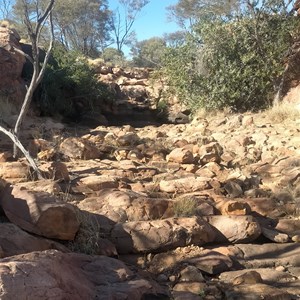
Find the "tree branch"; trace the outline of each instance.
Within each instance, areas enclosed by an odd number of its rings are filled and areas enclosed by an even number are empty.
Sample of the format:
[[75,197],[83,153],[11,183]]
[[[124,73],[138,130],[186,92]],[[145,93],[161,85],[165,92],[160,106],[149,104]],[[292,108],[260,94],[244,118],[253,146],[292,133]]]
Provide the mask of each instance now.
[[38,179],[43,179],[42,173],[41,172],[36,164],[34,160],[30,155],[29,153],[24,147],[18,138],[14,133],[10,131],[5,129],[4,127],[0,126],[0,131],[2,132],[10,138],[13,142],[15,146],[17,146],[24,155],[30,165],[36,173],[38,177]]
[[53,47],[54,41],[54,29],[52,17],[52,13],[50,12],[49,18],[50,28],[50,40],[48,49],[45,56],[43,64],[38,77],[37,80],[37,84],[39,84],[42,79],[42,78],[44,75],[48,61],[50,57],[51,51]]
[[12,49],[14,51],[22,55],[23,56],[33,64],[34,62],[31,56],[27,54],[21,50],[13,46]]

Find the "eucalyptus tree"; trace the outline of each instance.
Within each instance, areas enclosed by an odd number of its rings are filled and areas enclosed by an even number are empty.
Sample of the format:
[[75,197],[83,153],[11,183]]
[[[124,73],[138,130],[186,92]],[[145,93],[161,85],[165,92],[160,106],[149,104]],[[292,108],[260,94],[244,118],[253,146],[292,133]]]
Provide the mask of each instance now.
[[[57,0],[53,12],[53,22],[55,38],[60,43],[68,50],[74,50],[80,52],[85,55],[94,56],[98,54],[105,46],[109,39],[109,31],[111,30],[110,21],[111,12],[108,8],[107,0]],[[20,4],[22,0],[16,0],[13,11],[14,15],[14,19],[21,34],[28,31],[20,26],[19,22],[22,18],[23,12]],[[40,6],[45,7],[49,0],[36,0]],[[28,9],[33,13],[35,9],[29,2]],[[49,38],[46,34],[45,39]]]
[[149,39],[138,42],[131,48],[131,53],[133,57],[133,62],[135,66],[142,67],[160,67],[161,65],[161,60],[163,56],[166,49],[166,43],[165,39],[158,37],[154,37]]
[[122,52],[124,45],[129,45],[134,39],[134,35],[133,26],[138,16],[144,7],[148,4],[150,0],[119,0],[119,6],[113,13],[111,17],[111,26],[113,38],[119,52]]
[[58,0],[54,12],[54,17],[55,33],[59,41],[68,49],[79,51],[85,55],[93,56],[98,54],[105,46],[109,40],[110,22],[110,17],[111,13],[108,7],[107,0]]

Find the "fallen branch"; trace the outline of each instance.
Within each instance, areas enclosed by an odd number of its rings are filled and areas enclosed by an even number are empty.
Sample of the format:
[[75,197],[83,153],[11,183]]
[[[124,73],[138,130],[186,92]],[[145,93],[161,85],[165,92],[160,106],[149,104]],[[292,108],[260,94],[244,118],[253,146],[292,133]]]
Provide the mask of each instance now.
[[31,157],[29,153],[24,147],[20,141],[14,133],[8,130],[1,126],[0,127],[0,131],[2,132],[10,138],[13,142],[15,146],[19,148],[21,152],[22,152],[29,163],[30,165],[36,173],[38,177],[38,179],[43,179],[43,178],[42,174],[33,158]]

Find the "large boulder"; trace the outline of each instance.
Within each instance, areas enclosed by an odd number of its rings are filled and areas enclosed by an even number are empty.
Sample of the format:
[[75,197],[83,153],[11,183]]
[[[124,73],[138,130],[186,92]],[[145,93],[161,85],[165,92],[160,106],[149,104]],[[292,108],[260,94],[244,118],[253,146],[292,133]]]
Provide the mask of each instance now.
[[87,140],[82,138],[68,137],[70,138],[65,139],[60,145],[60,151],[66,158],[73,159],[85,159],[83,160],[95,159],[100,158],[102,154],[101,152],[94,144]]
[[157,285],[136,275],[127,267],[121,261],[103,256],[89,256],[82,254],[68,253],[64,253],[54,250],[49,250],[42,252],[34,252],[2,259],[0,263],[0,286],[1,284],[0,298],[4,300],[22,300],[29,299],[33,300],[44,299],[70,299],[74,300],[89,299],[125,299],[138,300],[144,297],[149,297],[146,299],[155,299],[155,294],[164,292]]
[[115,222],[138,221],[159,219],[169,217],[172,215],[173,200],[163,199],[148,198],[132,191],[123,191],[116,189],[106,189],[101,191],[97,197],[89,197],[80,202],[77,206],[81,209],[91,213],[103,215]]
[[255,241],[261,234],[261,228],[258,222],[251,216],[231,216],[209,216],[204,218],[210,225],[216,229],[216,242],[222,242],[243,243],[247,243]]
[[73,240],[79,228],[79,223],[76,216],[76,209],[70,204],[60,201],[50,194],[44,192],[30,191],[23,187],[17,187],[7,186],[2,193],[0,201],[2,207],[6,215],[10,221],[25,230],[48,238],[53,238],[63,240]]
[[201,218],[193,217],[191,218],[171,218],[163,220],[145,221],[129,222],[121,224],[121,223],[115,225],[111,233],[111,238],[119,253],[155,252],[159,252],[193,244],[198,245],[202,245],[214,241],[215,237],[215,233],[211,226]]

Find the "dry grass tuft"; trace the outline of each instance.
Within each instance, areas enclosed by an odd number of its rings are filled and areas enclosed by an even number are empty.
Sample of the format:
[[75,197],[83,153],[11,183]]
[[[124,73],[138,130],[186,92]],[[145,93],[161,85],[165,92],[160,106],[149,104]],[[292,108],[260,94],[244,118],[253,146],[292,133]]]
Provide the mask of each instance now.
[[176,201],[173,206],[174,214],[177,217],[189,217],[194,216],[197,214],[197,210],[198,204],[196,200],[192,198],[188,197],[185,197],[181,199]]
[[99,251],[99,244],[101,237],[100,229],[101,230],[100,225],[97,220],[90,215],[82,212],[78,210],[77,217],[80,223],[80,228],[74,240],[74,241],[69,242],[68,247],[71,251],[91,255],[97,255]]
[[265,111],[266,115],[266,118],[273,123],[282,123],[286,121],[294,121],[300,118],[300,110],[298,110],[290,104],[288,103],[281,103],[277,105],[276,105],[269,109]]

